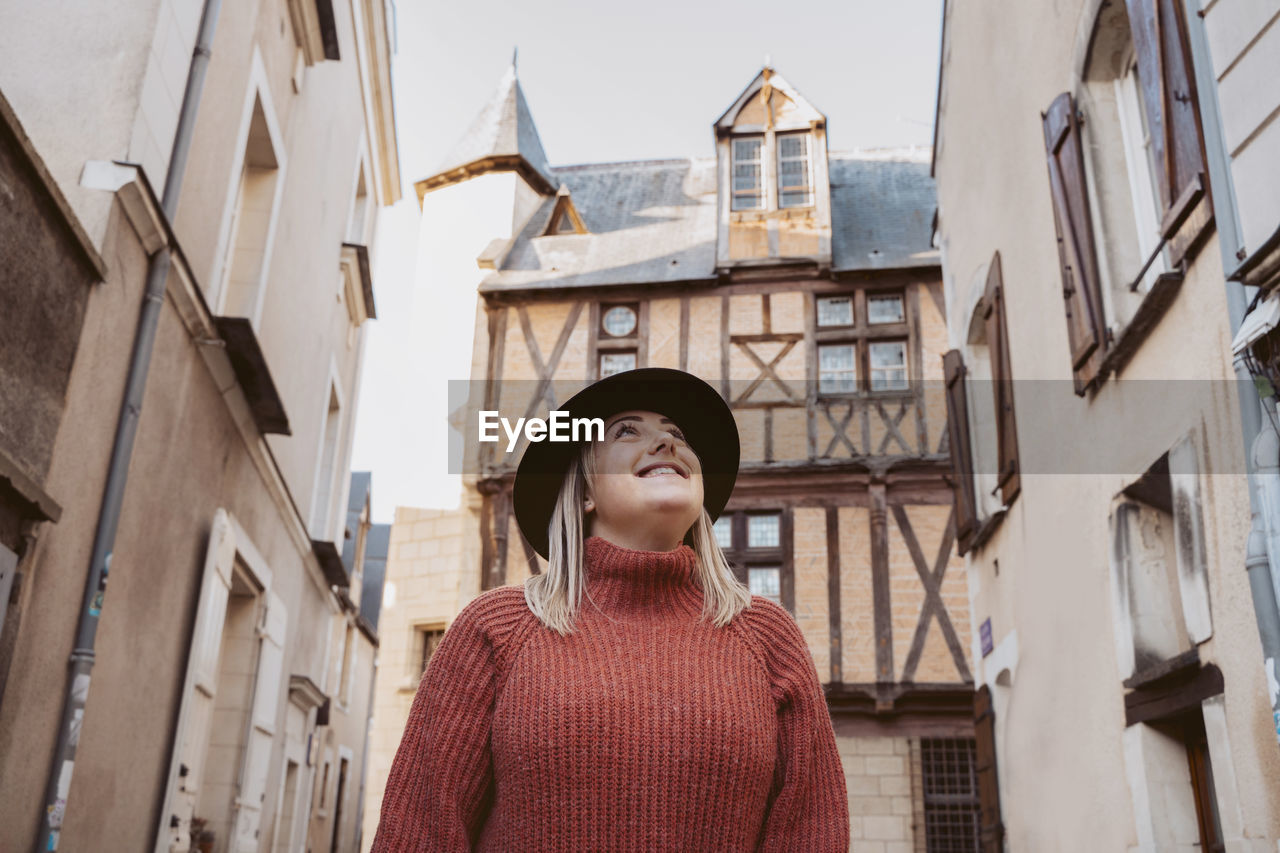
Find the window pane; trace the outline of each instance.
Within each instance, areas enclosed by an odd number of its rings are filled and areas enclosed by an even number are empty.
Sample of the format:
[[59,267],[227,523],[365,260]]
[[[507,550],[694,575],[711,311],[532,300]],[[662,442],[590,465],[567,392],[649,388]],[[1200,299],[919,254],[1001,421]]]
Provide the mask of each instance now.
[[819,390],[825,392],[856,391],[855,347],[851,344],[819,346]]
[[635,329],[637,320],[635,311],[626,306],[614,306],[605,313],[603,323],[606,332],[614,336],[627,336]]
[[758,194],[734,194],[732,210],[757,209],[762,207],[762,196]]
[[752,515],[748,517],[748,548],[771,547],[778,547],[780,543],[780,516],[773,514],[771,515]]
[[727,549],[732,547],[732,516],[722,516],[715,521],[713,528],[716,542],[722,549]]
[[772,599],[781,604],[780,583],[780,569],[776,567],[765,567],[763,568],[748,568],[748,585],[751,593]]
[[817,321],[819,326],[843,325],[853,325],[853,299],[847,295],[839,297],[822,297],[817,300],[818,317]]
[[780,155],[783,157],[804,157],[807,153],[807,135],[791,135],[779,137],[780,147]]
[[810,166],[808,152],[808,134],[803,133],[777,137],[779,205],[784,208],[788,207],[807,206],[812,204],[812,194],[809,189],[810,185]]
[[873,323],[890,323],[903,321],[904,317],[902,296],[898,293],[893,295],[868,296],[868,322]]
[[600,377],[603,378],[621,372],[636,369],[636,354],[632,352],[622,352],[620,353],[602,353],[600,359]]
[[740,160],[759,160],[762,141],[759,137],[753,138],[742,138],[733,140],[733,156],[735,161]]
[[883,390],[904,389],[908,387],[906,368],[906,344],[900,340],[890,342],[874,342],[870,344],[869,354],[870,358],[870,377],[872,390]]

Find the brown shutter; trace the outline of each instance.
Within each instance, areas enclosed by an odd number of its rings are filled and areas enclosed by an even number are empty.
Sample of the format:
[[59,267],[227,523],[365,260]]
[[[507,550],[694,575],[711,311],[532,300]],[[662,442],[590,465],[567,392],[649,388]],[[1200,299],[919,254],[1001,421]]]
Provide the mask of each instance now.
[[1069,92],[1057,96],[1042,117],[1063,280],[1063,289],[1073,372],[1076,393],[1082,395],[1098,373],[1106,343],[1106,333],[1096,251],[1087,195],[1081,140],[1074,102]]
[[995,745],[994,713],[991,702],[990,688],[984,684],[975,694],[974,706],[976,769],[979,798],[979,816],[982,853],[1002,853],[1004,830],[1001,817]]
[[1125,0],[1135,52],[1161,203],[1161,235],[1169,240],[1172,263],[1176,266],[1196,250],[1212,216],[1207,184],[1201,122],[1181,0]]
[[1001,256],[997,250],[990,263],[983,302],[983,310],[986,337],[992,372],[998,443],[999,486],[1003,503],[1009,506],[1020,490],[1020,475],[1013,393],[1012,373],[1004,305]]
[[978,528],[966,388],[965,383],[966,371],[960,351],[952,349],[943,355],[943,363],[946,393],[948,438],[951,458],[951,476],[954,499],[957,546],[959,555],[964,555],[971,545]]

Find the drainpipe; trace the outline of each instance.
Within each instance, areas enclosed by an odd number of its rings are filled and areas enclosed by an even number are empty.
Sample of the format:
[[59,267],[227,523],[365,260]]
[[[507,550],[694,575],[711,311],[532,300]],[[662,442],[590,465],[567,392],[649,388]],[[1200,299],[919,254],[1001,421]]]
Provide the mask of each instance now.
[[[1268,693],[1276,739],[1280,742],[1280,685],[1278,681],[1277,662],[1280,658],[1280,616],[1273,579],[1280,576],[1280,437],[1269,423],[1264,427],[1261,423],[1261,410],[1247,370],[1240,360],[1236,365],[1249,479],[1252,520],[1247,549],[1246,566],[1258,630],[1262,646]],[[1243,303],[1243,287],[1229,285]],[[1261,405],[1275,408],[1276,400],[1271,396]]]
[[[36,839],[35,851],[57,851],[65,813],[95,655],[94,647],[137,428],[171,260],[167,243],[151,256],[122,405],[120,409],[92,547],[90,563],[69,666],[67,687],[46,789],[45,805]],[[170,223],[174,219],[222,0],[205,0],[164,185],[162,211]]]

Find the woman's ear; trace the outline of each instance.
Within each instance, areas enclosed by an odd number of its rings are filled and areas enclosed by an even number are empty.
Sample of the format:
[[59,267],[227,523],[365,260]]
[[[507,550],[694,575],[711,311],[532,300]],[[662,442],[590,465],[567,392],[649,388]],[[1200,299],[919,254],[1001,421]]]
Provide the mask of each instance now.
[[584,498],[583,506],[583,510],[584,514],[592,512],[594,510],[595,506],[593,499],[588,496]]

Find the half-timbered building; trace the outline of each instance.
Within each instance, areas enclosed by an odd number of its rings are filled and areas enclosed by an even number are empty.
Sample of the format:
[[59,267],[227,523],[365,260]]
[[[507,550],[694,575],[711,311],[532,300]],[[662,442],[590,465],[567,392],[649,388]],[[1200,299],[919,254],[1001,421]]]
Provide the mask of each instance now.
[[879,842],[865,849],[920,849],[975,837],[977,798],[969,612],[962,562],[957,563],[941,361],[947,342],[939,255],[930,243],[935,197],[926,152],[911,150],[827,151],[827,118],[773,69],[765,67],[714,121],[707,157],[550,167],[514,68],[443,168],[416,184],[423,207],[454,203],[465,186],[491,181],[486,197],[509,200],[510,232],[491,234],[480,254],[471,402],[462,426],[468,438],[462,516],[463,600],[494,586],[518,583],[543,567],[518,530],[512,510],[512,481],[524,444],[474,442],[479,408],[510,417],[543,416],[586,382],[633,367],[662,366],[685,369],[712,383],[733,406],[742,436],[742,462],[735,492],[715,531],[743,583],[789,608],[803,631],[825,688],[848,779],[854,842]]

